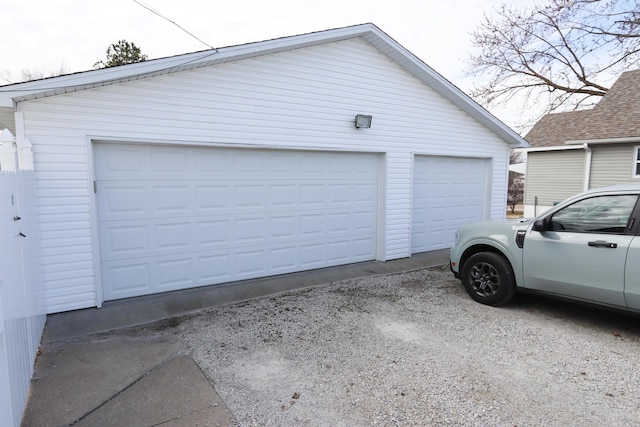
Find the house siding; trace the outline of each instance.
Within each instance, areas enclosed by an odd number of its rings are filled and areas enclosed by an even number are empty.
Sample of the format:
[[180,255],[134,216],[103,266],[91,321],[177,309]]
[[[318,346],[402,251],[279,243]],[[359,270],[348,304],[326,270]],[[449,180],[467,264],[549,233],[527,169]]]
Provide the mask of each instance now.
[[[93,187],[92,141],[150,142],[157,143],[337,151],[343,150],[382,153],[381,195],[382,247],[378,259],[387,260],[410,256],[412,164],[414,154],[449,155],[489,158],[492,165],[489,218],[503,218],[506,195],[508,152],[506,142],[361,39],[342,41],[94,89],[20,103],[18,109],[24,113],[26,133],[34,146],[47,307],[49,313],[95,306],[98,297],[96,264],[98,255],[95,239]],[[352,121],[357,113],[373,115],[372,129],[356,129]]]
[[638,183],[640,179],[633,177],[634,165],[634,149],[639,144],[620,144],[608,145],[596,145],[592,146],[592,159],[590,181],[590,188],[594,188],[625,183]]
[[584,190],[585,152],[579,149],[548,152],[528,152],[527,159],[525,205],[531,206],[535,205],[548,207]]

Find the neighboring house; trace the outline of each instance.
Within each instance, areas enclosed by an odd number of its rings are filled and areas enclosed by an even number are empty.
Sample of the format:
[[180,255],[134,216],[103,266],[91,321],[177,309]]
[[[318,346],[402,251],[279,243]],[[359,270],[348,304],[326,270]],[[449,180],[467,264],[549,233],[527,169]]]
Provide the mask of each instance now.
[[[13,240],[35,242],[39,246],[26,258],[40,261],[45,308],[31,313],[37,326],[42,314],[100,306],[105,301],[370,260],[390,260],[452,246],[456,226],[468,221],[505,217],[509,148],[526,147],[526,141],[371,23],[350,27],[207,51],[0,87],[0,126],[15,135],[16,151],[28,157],[32,145],[36,211],[21,214],[40,230],[12,236]],[[2,217],[13,228],[15,222]]]
[[525,216],[531,217],[541,213],[570,196],[590,188],[640,181],[640,69],[623,73],[594,108],[587,110],[545,115],[524,138],[534,147],[523,149],[527,154],[527,166],[525,188]]

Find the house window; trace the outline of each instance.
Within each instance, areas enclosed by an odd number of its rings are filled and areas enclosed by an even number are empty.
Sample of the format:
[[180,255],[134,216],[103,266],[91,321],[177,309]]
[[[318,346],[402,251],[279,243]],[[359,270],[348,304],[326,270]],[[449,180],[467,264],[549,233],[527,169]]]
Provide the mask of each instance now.
[[635,153],[634,158],[634,172],[633,177],[636,178],[640,178],[640,146],[636,146],[634,152]]

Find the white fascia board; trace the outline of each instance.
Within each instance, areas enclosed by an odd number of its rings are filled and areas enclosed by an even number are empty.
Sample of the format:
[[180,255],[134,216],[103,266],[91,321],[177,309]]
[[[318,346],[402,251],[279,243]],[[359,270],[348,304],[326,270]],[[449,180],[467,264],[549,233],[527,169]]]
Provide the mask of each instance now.
[[640,136],[635,137],[613,138],[600,139],[582,140],[574,140],[565,142],[568,145],[574,145],[578,144],[582,145],[586,144],[590,145],[607,144],[635,143],[640,142]]
[[215,51],[205,51],[189,54],[131,64],[123,66],[87,71],[56,77],[4,86],[0,86],[0,107],[12,107],[18,102],[36,99],[108,85],[144,78],[154,75],[163,74],[177,67],[196,62],[209,55],[213,55]]
[[527,153],[532,152],[558,151],[568,150],[583,149],[586,147],[582,144],[580,145],[556,146],[543,147],[539,147],[521,148],[514,149],[514,151],[519,152],[523,152]]
[[373,26],[370,37],[362,36],[367,42],[389,57],[411,74],[415,76],[448,100],[502,138],[512,148],[521,148],[530,147],[529,143],[522,137],[490,113],[453,84],[378,28]]
[[30,100],[119,83],[227,62],[325,43],[357,37],[375,27],[371,23],[363,25],[270,40],[197,52],[141,62],[122,66],[93,70],[28,82],[9,85],[0,87],[0,107],[6,107],[13,108],[17,102]]

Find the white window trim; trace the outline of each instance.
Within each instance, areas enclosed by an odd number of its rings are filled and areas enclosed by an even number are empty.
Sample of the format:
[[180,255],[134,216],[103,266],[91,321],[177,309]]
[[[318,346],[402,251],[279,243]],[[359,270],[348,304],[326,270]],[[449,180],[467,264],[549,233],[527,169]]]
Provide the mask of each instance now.
[[633,170],[632,168],[632,178],[636,179],[640,179],[640,173],[638,173],[638,165],[640,165],[640,157],[639,159],[640,151],[640,145],[634,147]]

